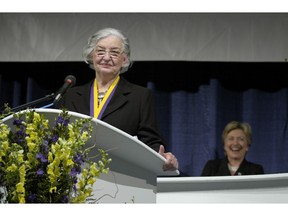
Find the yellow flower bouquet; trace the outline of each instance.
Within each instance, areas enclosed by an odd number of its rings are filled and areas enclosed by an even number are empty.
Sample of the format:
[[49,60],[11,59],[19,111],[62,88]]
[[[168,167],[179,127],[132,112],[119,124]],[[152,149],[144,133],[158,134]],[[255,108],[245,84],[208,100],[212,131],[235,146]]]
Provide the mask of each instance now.
[[13,114],[13,125],[16,127],[13,130],[1,120],[4,116],[0,117],[0,203],[83,203],[93,196],[93,185],[101,173],[107,173],[109,169],[108,165],[111,160],[105,151],[98,149],[99,154],[93,157],[99,157],[98,163],[92,160],[88,153],[95,145],[85,149],[85,145],[91,137],[92,130],[91,123],[91,118],[84,119],[77,119],[73,122],[70,122],[70,116],[68,112],[64,110],[57,116],[53,124],[41,114],[31,109]]

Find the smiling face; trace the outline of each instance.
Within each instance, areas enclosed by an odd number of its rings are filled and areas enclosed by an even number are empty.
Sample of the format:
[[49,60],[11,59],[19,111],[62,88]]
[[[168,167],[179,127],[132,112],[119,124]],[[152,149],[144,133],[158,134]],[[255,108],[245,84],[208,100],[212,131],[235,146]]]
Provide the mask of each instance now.
[[234,129],[229,132],[224,140],[224,149],[228,158],[228,159],[239,160],[243,160],[249,148],[249,145],[248,140],[245,134],[242,129]]
[[123,45],[121,39],[115,36],[109,36],[107,37],[102,39],[98,41],[97,45],[93,53],[93,63],[97,73],[105,76],[108,75],[117,75],[122,67],[126,65],[128,60],[127,56],[123,51]]

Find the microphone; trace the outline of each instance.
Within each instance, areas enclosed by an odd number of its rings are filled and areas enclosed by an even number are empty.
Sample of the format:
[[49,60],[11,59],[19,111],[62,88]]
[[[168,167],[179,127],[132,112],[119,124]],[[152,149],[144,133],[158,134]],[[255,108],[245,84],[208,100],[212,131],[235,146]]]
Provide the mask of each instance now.
[[55,104],[60,101],[63,96],[69,88],[70,88],[76,84],[76,79],[73,75],[69,75],[64,79],[64,83],[63,85],[58,92],[53,102],[53,104]]

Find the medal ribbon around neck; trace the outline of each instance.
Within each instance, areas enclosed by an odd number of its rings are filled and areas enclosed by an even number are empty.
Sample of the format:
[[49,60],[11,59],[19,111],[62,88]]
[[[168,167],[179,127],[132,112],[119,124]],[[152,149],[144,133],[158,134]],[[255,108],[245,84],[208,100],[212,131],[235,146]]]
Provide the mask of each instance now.
[[108,90],[98,107],[98,86],[96,78],[94,81],[94,84],[92,85],[91,98],[90,104],[92,105],[90,108],[90,113],[92,117],[99,119],[101,119],[102,115],[108,104],[113,95],[117,85],[120,79],[120,76],[118,75],[111,85],[108,89]]

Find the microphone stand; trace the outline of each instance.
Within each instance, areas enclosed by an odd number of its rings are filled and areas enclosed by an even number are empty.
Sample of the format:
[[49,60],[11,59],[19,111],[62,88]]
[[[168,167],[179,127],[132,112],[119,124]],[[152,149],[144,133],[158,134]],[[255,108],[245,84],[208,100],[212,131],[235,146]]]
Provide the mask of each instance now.
[[[31,108],[40,103],[43,102],[47,101],[54,98],[55,96],[55,94],[53,93],[49,95],[46,95],[45,97],[35,100],[19,106],[11,109],[11,112],[16,112],[22,110],[22,109]],[[51,105],[50,103],[50,106],[54,104],[53,102]]]

